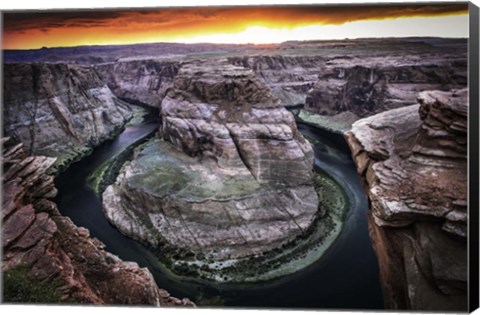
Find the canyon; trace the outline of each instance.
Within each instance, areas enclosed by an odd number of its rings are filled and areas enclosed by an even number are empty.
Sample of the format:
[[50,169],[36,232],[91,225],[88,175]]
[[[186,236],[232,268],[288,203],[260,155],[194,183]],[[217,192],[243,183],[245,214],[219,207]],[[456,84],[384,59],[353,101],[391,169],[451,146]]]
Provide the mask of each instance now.
[[[4,130],[11,142],[26,147],[21,158],[46,163],[39,170],[47,196],[41,200],[51,200],[56,193],[50,173],[60,173],[123,130],[136,111],[134,104],[159,109],[160,126],[156,134],[137,146],[130,158],[120,161],[102,196],[105,215],[122,233],[154,248],[169,267],[179,274],[192,274],[216,281],[256,281],[276,268],[257,269],[268,256],[277,269],[293,257],[276,258],[277,252],[295,252],[297,256],[309,255],[296,250],[315,234],[316,242],[331,244],[340,235],[345,209],[343,187],[319,174],[314,165],[322,165],[313,152],[322,145],[301,134],[297,124],[306,124],[337,135],[344,134],[371,207],[368,215],[370,235],[378,260],[386,308],[400,309],[463,310],[465,305],[466,261],[466,116],[467,55],[466,40],[428,38],[304,42],[288,42],[273,46],[233,45],[146,45],[140,54],[133,46],[104,48],[80,47],[74,50],[44,49],[32,53],[5,51],[4,112]],[[63,250],[53,246],[75,241],[74,235],[57,240],[59,228],[78,236],[80,247],[87,246],[101,261],[101,273],[119,269],[125,274],[121,281],[148,283],[148,297],[135,297],[132,304],[191,305],[190,301],[176,299],[157,287],[148,271],[114,258],[115,269],[102,257],[115,257],[104,250],[100,243],[55,210],[36,209],[34,204],[27,217],[36,217],[32,213],[50,213],[34,220],[44,220],[51,229],[47,236],[56,255]],[[128,303],[105,287],[92,289],[86,275],[75,295],[90,303]],[[16,194],[28,195],[21,186],[11,186],[12,193],[5,194],[8,183],[21,175],[15,173],[4,180],[5,201],[21,209],[32,206]],[[28,249],[15,249],[4,270],[13,267],[28,256]],[[80,264],[69,268],[89,274],[88,268]],[[447,178],[454,178],[455,190],[445,186]],[[4,236],[7,228],[13,221],[7,218],[4,222]],[[55,204],[49,201],[49,209],[55,209]]]

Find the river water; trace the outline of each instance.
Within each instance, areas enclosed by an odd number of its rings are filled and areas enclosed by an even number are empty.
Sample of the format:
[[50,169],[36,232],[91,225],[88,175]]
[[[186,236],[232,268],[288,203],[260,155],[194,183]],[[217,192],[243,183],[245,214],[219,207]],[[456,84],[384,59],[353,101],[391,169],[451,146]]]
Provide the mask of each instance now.
[[158,127],[158,123],[149,119],[138,125],[128,127],[114,139],[95,149],[91,155],[72,165],[56,179],[56,186],[59,190],[56,200],[61,213],[71,218],[75,224],[89,229],[91,236],[98,238],[106,245],[105,249],[127,261],[134,261],[150,270],[159,286],[179,298],[187,297],[196,302],[201,297],[213,304],[216,299],[226,306],[238,307],[306,309],[382,309],[383,305],[379,283],[378,266],[368,235],[367,220],[367,202],[361,183],[351,159],[348,147],[342,136],[302,124],[298,124],[299,130],[305,135],[318,141],[314,147],[315,155],[315,165],[331,175],[345,190],[350,201],[350,208],[342,232],[324,256],[316,262],[296,273],[272,282],[252,285],[235,285],[204,283],[176,278],[167,272],[149,249],[118,232],[106,219],[102,211],[101,200],[86,185],[87,176],[104,162],[133,143],[146,136]]

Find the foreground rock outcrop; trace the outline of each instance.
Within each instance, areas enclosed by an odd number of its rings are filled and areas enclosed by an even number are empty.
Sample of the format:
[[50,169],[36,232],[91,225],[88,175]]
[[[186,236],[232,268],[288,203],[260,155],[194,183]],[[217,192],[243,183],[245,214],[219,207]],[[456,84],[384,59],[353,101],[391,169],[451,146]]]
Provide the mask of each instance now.
[[182,249],[200,259],[206,258],[216,261],[241,258],[267,252],[288,243],[308,229],[317,214],[318,198],[313,186],[313,152],[310,145],[297,130],[293,115],[279,105],[266,86],[258,81],[251,70],[227,64],[211,63],[189,63],[182,67],[161,105],[162,124],[159,133],[160,138],[147,143],[125,167],[114,185],[108,187],[103,195],[104,210],[111,222],[127,235],[155,246],[169,246]]
[[30,155],[43,155],[57,158],[55,167],[61,168],[84,155],[120,130],[131,115],[131,109],[116,97],[91,67],[86,67],[63,64],[4,64],[4,99],[3,118],[5,134],[15,141],[24,143],[26,153]]
[[3,175],[2,179],[3,193],[2,216],[2,272],[7,272],[13,268],[24,266],[29,270],[29,276],[36,282],[47,282],[55,280],[62,285],[57,288],[61,302],[71,303],[100,304],[163,305],[193,305],[186,299],[182,300],[172,297],[165,291],[158,288],[150,272],[145,268],[141,268],[135,263],[123,261],[104,250],[104,246],[99,240],[89,237],[88,230],[75,226],[70,219],[60,215],[55,203],[51,201],[56,194],[52,176],[46,175],[47,170],[55,163],[55,158],[39,156],[26,156],[22,144],[14,145],[12,140],[3,138]]
[[468,89],[448,92],[436,91],[422,92],[418,99],[419,104],[388,111],[356,122],[346,135],[358,172],[364,180],[370,203],[370,234],[379,262],[386,307],[398,309],[431,310],[467,310],[467,304],[467,204],[467,133]]

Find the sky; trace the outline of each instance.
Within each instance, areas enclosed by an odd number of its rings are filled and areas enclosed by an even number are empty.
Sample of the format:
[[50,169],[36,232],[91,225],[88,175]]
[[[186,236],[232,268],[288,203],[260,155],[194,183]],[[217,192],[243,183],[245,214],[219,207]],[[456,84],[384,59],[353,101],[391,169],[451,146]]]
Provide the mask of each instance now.
[[3,19],[2,49],[32,49],[44,47],[61,47],[85,45],[106,45],[163,42],[173,42],[196,43],[201,42],[224,43],[249,43],[260,44],[277,43],[289,40],[310,40],[376,37],[430,36],[453,37],[468,37],[468,4],[459,2],[447,4],[408,4],[322,5],[306,5],[248,6],[224,7],[212,6],[206,7],[131,9],[106,9],[67,11],[52,11],[4,12]]

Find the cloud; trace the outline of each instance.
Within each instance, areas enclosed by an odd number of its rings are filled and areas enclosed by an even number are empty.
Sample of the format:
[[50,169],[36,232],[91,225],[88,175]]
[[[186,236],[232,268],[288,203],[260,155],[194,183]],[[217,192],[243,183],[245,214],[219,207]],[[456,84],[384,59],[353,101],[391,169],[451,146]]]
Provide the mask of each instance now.
[[293,28],[311,25],[340,25],[356,21],[394,19],[402,17],[428,17],[450,15],[468,12],[468,5],[463,3],[429,5],[421,4],[402,4],[380,5],[376,4],[354,5],[292,5],[270,6],[199,7],[129,9],[88,9],[74,11],[50,10],[22,12],[4,12],[4,23],[3,46],[9,48],[42,46],[46,43],[51,46],[87,44],[93,42],[97,43],[105,39],[113,39],[117,42],[131,42],[135,39],[142,40],[155,38],[164,41],[220,33],[231,34],[245,31],[249,27],[254,26],[276,28]]
[[456,4],[434,5],[343,5],[264,6],[175,8],[125,10],[105,10],[47,11],[19,13],[10,12],[4,13],[4,29],[6,33],[39,28],[50,29],[67,27],[88,28],[136,25],[166,26],[173,25],[186,29],[190,25],[212,26],[222,21],[233,23],[245,24],[245,21],[254,20],[269,22],[284,23],[288,25],[298,25],[308,23],[341,24],[352,21],[368,19],[381,19],[420,16],[434,16],[467,12],[468,4]]

